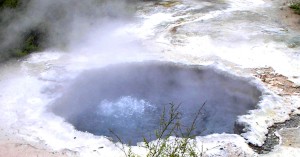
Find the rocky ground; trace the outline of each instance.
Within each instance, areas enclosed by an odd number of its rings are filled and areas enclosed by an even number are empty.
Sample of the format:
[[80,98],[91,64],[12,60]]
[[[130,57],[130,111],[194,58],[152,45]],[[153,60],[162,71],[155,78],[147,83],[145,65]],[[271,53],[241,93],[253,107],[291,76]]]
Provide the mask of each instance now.
[[[260,154],[265,154],[271,151],[276,148],[274,152],[269,154],[272,156],[280,156],[280,153],[284,154],[283,148],[289,147],[295,149],[300,149],[300,133],[300,116],[299,111],[293,111],[290,115],[290,119],[282,123],[275,123],[273,126],[269,127],[269,131],[267,135],[267,139],[262,147],[251,146],[254,150]],[[290,95],[299,96],[300,94],[300,85],[295,83],[291,81],[286,77],[282,75],[277,73],[270,67],[267,68],[253,69],[253,71],[258,78],[274,91],[276,91],[278,95],[283,96],[292,96]],[[279,8],[280,12],[279,17],[288,28],[294,31],[300,31],[300,15],[294,13],[288,6],[289,5],[288,1],[283,1],[285,2],[281,2],[281,7]],[[298,79],[297,75],[292,77],[295,79]],[[275,152],[278,151],[278,153]]]
[[[296,111],[292,111],[290,119],[282,123],[276,123],[272,126],[268,128],[269,130],[266,141],[261,147],[250,145],[257,153],[262,154],[266,154],[273,150],[275,146],[280,144],[291,147],[298,147],[300,143],[299,137],[297,134],[296,137],[292,136],[295,131],[299,131],[300,123],[300,116]],[[252,69],[252,71],[255,75],[255,77],[259,78],[267,86],[277,92],[278,95],[283,96],[300,95],[300,86],[291,81],[286,77],[282,75],[277,73],[270,67],[266,68],[262,68]],[[290,12],[287,13],[290,14]]]

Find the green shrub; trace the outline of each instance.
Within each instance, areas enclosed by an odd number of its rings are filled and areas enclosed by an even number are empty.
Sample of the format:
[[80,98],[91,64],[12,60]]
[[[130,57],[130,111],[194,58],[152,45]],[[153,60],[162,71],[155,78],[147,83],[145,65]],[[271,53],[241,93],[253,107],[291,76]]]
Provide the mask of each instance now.
[[40,39],[44,37],[44,33],[38,30],[32,30],[23,37],[23,39],[22,43],[19,47],[12,50],[12,56],[15,57],[20,58],[18,57],[23,57],[33,52],[37,51],[41,49],[41,45],[42,39]]
[[19,6],[20,2],[19,0],[3,0],[0,2],[0,6],[3,8],[15,8]]
[[[179,110],[180,105],[175,105],[171,103],[168,112],[164,106],[164,108],[160,118],[160,122],[159,129],[156,130],[155,133],[157,140],[153,141],[150,141],[145,138],[144,139],[142,146],[148,150],[147,157],[182,157],[186,156],[193,157],[201,157],[203,152],[203,151],[198,150],[194,139],[196,135],[193,135],[193,132],[196,128],[196,123],[200,115],[205,103],[202,105],[196,114],[191,124],[187,127],[182,125],[181,121],[181,114]],[[124,153],[125,157],[140,157],[132,151],[131,146],[126,151],[124,144],[119,136],[114,133],[111,129],[110,131],[113,135],[117,137],[118,141],[122,143],[122,147],[120,148]]]
[[294,10],[294,11],[296,14],[300,14],[300,2],[296,2],[292,3],[289,7]]

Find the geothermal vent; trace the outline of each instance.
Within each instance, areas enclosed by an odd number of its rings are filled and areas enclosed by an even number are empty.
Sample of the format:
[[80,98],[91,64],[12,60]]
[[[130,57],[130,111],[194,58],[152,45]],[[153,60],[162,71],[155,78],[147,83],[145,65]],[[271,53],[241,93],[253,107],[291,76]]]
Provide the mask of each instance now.
[[181,104],[180,111],[182,114],[182,123],[186,125],[190,124],[194,118],[195,113],[205,101],[206,102],[196,128],[195,134],[200,135],[205,135],[213,133],[233,133],[234,129],[234,125],[238,115],[248,114],[246,113],[255,107],[259,100],[261,93],[256,87],[250,84],[248,80],[240,78],[209,68],[198,66],[193,66],[164,62],[143,62],[139,63],[127,63],[107,66],[103,68],[83,72],[60,97],[55,101],[50,110],[54,113],[64,118],[68,122],[72,124],[77,130],[90,132],[91,134],[113,137],[109,130],[111,130],[126,142],[130,142],[134,143],[142,141],[143,137],[154,139],[154,132],[159,126],[163,107],[170,103]]

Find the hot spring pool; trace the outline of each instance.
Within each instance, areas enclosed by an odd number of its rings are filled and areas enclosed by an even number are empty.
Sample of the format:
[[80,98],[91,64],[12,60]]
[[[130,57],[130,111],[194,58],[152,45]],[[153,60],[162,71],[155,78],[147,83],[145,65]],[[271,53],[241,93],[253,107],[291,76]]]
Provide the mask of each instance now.
[[198,120],[196,130],[193,132],[197,135],[205,135],[213,133],[234,133],[235,123],[237,116],[246,114],[249,110],[254,109],[259,100],[262,93],[253,85],[251,84],[249,79],[237,77],[212,68],[200,66],[193,66],[164,62],[156,62],[125,63],[107,66],[99,69],[89,70],[82,73],[71,84],[57,100],[51,105],[50,110],[57,115],[63,117],[68,122],[72,124],[77,130],[89,132],[96,135],[100,135],[115,138],[109,130],[111,130],[121,138],[124,142],[133,144],[143,140],[143,137],[153,140],[155,139],[154,132],[159,126],[160,122],[160,117],[164,107],[170,103],[177,104],[181,104],[179,111],[182,113],[181,121],[183,125],[189,125],[195,117],[195,114],[205,101],[206,103]]

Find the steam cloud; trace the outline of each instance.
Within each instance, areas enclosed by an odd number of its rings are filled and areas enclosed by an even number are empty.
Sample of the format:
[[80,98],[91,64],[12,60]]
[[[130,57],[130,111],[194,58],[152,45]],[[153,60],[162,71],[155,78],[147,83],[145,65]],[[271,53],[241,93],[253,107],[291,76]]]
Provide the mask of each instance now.
[[[43,46],[47,48],[61,49],[68,50],[75,45],[82,43],[96,29],[102,32],[108,32],[119,25],[121,25],[131,18],[135,8],[133,4],[134,0],[87,0],[83,1],[79,0],[22,0],[19,7],[15,9],[3,9],[0,16],[1,20],[0,41],[0,55],[4,56],[10,48],[18,47],[21,43],[25,35],[32,30],[38,30],[47,34],[44,38],[45,41]],[[98,34],[96,34],[103,38],[106,34]]]

